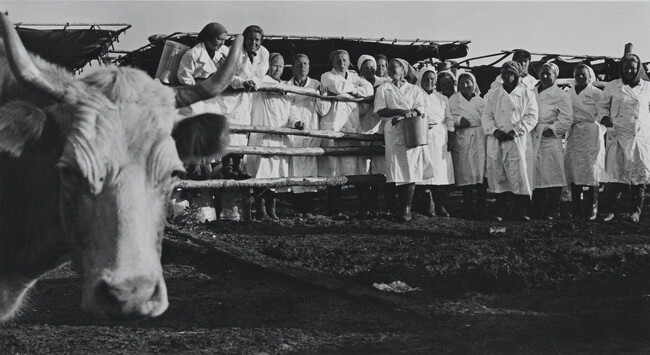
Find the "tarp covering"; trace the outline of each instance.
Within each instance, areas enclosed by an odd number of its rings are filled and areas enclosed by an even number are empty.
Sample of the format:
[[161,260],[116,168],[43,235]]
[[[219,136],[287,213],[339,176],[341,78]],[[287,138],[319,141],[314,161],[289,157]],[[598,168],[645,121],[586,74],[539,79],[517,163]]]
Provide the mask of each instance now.
[[72,71],[77,71],[87,65],[91,60],[98,59],[107,54],[113,42],[117,40],[119,35],[129,27],[128,25],[117,30],[103,29],[91,25],[84,29],[75,28],[49,29],[36,29],[17,26],[17,30],[20,37],[25,46],[29,51],[38,55],[52,62],[62,66]]
[[[319,78],[322,73],[331,69],[329,62],[329,52],[338,49],[346,49],[350,55],[351,62],[355,64],[358,57],[363,54],[375,55],[384,54],[389,58],[400,57],[412,63],[431,58],[446,59],[462,58],[468,54],[468,41],[462,41],[443,43],[438,43],[426,41],[400,42],[395,43],[391,40],[371,40],[351,38],[315,38],[271,36],[266,36],[262,44],[271,52],[278,52],[282,54],[286,64],[290,64],[291,57],[298,53],[304,53],[310,57],[310,77]],[[133,66],[145,70],[149,75],[154,76],[164,47],[164,40],[161,39],[125,55],[117,60],[117,64]],[[197,43],[196,34],[178,33],[165,37],[166,38],[192,47]],[[291,71],[286,69],[282,76],[285,80],[291,77]]]

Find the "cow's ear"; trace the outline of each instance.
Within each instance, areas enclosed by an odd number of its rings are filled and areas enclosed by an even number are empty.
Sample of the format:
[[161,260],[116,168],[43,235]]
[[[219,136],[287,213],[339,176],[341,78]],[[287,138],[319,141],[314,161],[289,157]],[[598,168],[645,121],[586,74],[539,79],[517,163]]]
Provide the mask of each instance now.
[[5,104],[0,107],[0,151],[8,152],[15,157],[19,157],[26,147],[35,142],[42,136],[47,118],[45,113],[40,109],[25,101],[12,101]]
[[194,161],[204,158],[217,158],[224,152],[228,142],[227,122],[226,117],[216,114],[206,113],[186,118],[178,123],[172,133],[180,159],[183,161]]

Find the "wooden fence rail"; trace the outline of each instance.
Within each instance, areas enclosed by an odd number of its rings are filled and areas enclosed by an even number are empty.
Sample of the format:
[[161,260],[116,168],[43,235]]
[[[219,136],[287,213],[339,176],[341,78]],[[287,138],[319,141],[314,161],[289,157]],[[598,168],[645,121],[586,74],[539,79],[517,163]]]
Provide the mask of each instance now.
[[338,147],[308,147],[302,148],[280,147],[239,146],[230,146],[227,150],[228,153],[250,155],[275,156],[336,156],[369,155],[384,155],[384,146],[360,146]]
[[292,128],[280,127],[256,126],[251,125],[229,124],[230,131],[233,133],[261,133],[285,135],[292,135],[314,137],[318,138],[339,139],[365,141],[383,141],[384,137],[383,134],[376,133],[374,134],[354,133],[324,130],[301,130]]
[[254,188],[263,187],[267,188],[295,186],[335,186],[376,183],[385,183],[385,175],[373,174],[370,175],[355,175],[327,177],[298,177],[276,178],[263,178],[243,180],[222,179],[204,180],[200,181],[194,180],[183,180],[178,183],[177,188],[188,189],[196,189],[213,188],[217,189],[234,188]]

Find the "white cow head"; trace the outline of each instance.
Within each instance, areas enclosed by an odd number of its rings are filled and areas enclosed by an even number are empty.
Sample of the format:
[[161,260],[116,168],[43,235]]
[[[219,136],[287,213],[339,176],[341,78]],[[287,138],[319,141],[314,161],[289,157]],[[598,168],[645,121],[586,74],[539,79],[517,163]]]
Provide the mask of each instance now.
[[[222,71],[212,83],[203,82],[201,87],[175,90],[153,80],[140,70],[113,66],[105,67],[78,78],[50,63],[28,54],[4,14],[0,14],[3,27],[3,40],[0,45],[0,152],[23,164],[39,164],[46,184],[51,183],[54,198],[52,214],[59,213],[57,228],[44,226],[43,231],[59,230],[82,280],[82,308],[93,313],[124,317],[135,316],[154,317],[164,312],[169,305],[160,261],[166,206],[178,176],[184,172],[182,161],[214,156],[221,152],[227,139],[225,117],[208,113],[182,120],[176,111],[177,103],[186,104],[214,95],[227,86],[240,53],[242,38],[237,38]],[[0,308],[0,318],[12,315],[7,298],[14,298],[17,305],[25,291],[10,289],[4,285],[19,284],[25,288],[38,275],[26,275],[17,270],[16,275],[0,274],[1,278],[11,280],[0,284],[3,304]],[[15,190],[30,190],[17,180]],[[40,250],[42,260],[55,258]],[[37,243],[40,236],[28,235],[35,240],[25,245]],[[46,223],[36,219],[25,223]],[[46,205],[51,198],[44,198],[42,203]]]

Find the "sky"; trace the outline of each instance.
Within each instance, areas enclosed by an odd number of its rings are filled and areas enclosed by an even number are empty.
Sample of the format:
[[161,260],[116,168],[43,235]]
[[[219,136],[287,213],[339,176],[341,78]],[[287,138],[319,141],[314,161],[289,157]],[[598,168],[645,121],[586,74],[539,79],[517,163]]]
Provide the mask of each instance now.
[[[634,50],[644,62],[650,61],[650,32],[645,28],[650,12],[650,1],[625,2],[615,1],[588,2],[584,1],[567,2],[533,1],[518,2],[474,1],[353,1],[264,1],[260,2],[194,1],[0,1],[0,10],[9,12],[9,17],[13,22],[34,23],[125,23],[133,25],[114,46],[118,50],[133,50],[148,44],[147,38],[150,34],[181,32],[198,32],[208,22],[220,22],[232,33],[241,32],[248,24],[256,24],[262,27],[266,34],[283,35],[301,35],[444,40],[470,40],[468,58],[497,53],[505,49],[524,48],[533,53],[553,53],[557,54],[621,56],[626,42],[634,43]],[[495,60],[491,58],[471,63],[482,64]]]

